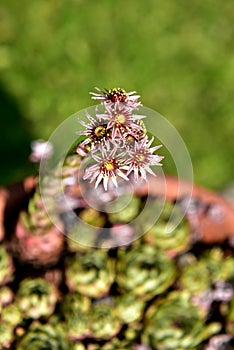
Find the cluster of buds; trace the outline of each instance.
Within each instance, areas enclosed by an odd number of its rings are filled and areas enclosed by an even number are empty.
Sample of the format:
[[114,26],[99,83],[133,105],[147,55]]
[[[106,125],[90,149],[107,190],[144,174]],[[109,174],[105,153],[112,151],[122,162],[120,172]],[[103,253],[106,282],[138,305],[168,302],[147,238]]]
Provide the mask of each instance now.
[[153,146],[154,138],[148,139],[147,131],[143,122],[144,115],[134,114],[142,104],[138,100],[140,96],[135,94],[135,91],[127,93],[121,88],[109,90],[101,90],[97,88],[98,93],[91,93],[93,99],[101,101],[104,111],[100,113],[97,107],[94,118],[87,113],[88,122],[80,121],[81,125],[86,128],[76,134],[86,138],[77,146],[77,153],[81,156],[87,157],[92,162],[85,169],[83,179],[91,182],[95,182],[95,189],[101,183],[107,192],[109,180],[117,188],[119,179],[129,181],[130,176],[133,172],[135,182],[147,179],[147,173],[155,175],[151,167],[159,164],[163,157],[155,154],[155,151],[161,147],[161,145]]

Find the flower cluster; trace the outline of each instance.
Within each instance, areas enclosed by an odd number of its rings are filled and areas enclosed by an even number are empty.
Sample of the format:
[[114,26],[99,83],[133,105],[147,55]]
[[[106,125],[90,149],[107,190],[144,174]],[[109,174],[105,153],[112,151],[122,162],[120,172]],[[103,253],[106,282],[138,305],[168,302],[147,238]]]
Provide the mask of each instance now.
[[159,165],[163,157],[154,153],[161,145],[151,147],[155,138],[149,139],[147,133],[145,126],[142,120],[146,116],[133,113],[138,110],[141,104],[138,100],[140,96],[135,94],[135,91],[127,93],[124,89],[120,88],[109,90],[105,89],[101,90],[97,88],[98,93],[91,93],[93,99],[100,101],[104,108],[104,113],[99,113],[97,107],[94,118],[86,112],[88,122],[80,121],[81,125],[86,129],[77,133],[78,135],[85,136],[85,140],[80,143],[77,148],[77,153],[83,157],[89,157],[92,164],[86,167],[84,175],[84,180],[89,180],[91,183],[95,181],[95,189],[102,182],[105,190],[107,190],[109,180],[111,180],[114,186],[118,187],[117,179],[121,178],[128,181],[133,172],[135,182],[141,179],[147,180],[147,173],[155,175],[150,166]]

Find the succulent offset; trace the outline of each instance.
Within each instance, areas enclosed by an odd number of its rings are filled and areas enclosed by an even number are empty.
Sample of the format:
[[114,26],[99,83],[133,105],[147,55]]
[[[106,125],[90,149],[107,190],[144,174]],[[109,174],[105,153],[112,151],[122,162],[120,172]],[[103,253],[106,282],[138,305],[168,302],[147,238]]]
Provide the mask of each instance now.
[[174,282],[176,275],[176,271],[174,263],[161,251],[156,249],[152,246],[144,244],[131,248],[131,247],[127,250],[119,250],[118,254],[117,269],[116,280],[120,290],[124,291],[144,300],[148,300],[157,295],[165,292],[170,285]]
[[179,224],[180,225],[175,225],[177,217],[182,217],[181,210],[178,205],[174,206],[172,203],[166,202],[165,206],[161,199],[155,199],[152,201],[152,205],[156,213],[160,213],[159,217],[157,221],[146,233],[143,238],[148,244],[153,245],[169,253],[171,252],[177,254],[182,252],[188,250],[190,245],[189,238],[189,228],[187,220],[183,219]]
[[186,349],[187,350],[194,350],[205,340],[220,330],[220,323],[212,323],[206,326],[199,314],[198,308],[193,305],[190,301],[190,294],[186,291],[176,291],[169,294],[164,298],[153,303],[146,312],[145,327],[142,337],[143,341],[154,349],[161,350],[171,350],[175,349],[180,350]]
[[101,302],[93,305],[90,311],[90,324],[91,334],[93,338],[101,340],[102,339],[108,339],[113,337],[117,334],[118,334],[121,328],[122,324],[121,320],[119,318],[115,308],[111,305],[105,302]]
[[96,249],[96,250],[85,252],[81,254],[77,254],[73,256],[67,260],[66,277],[67,285],[71,291],[77,291],[81,293],[90,297],[97,298],[106,295],[109,291],[111,286],[114,281],[115,276],[114,265],[114,261],[110,258],[105,250],[100,250]]
[[57,292],[53,285],[48,282],[42,278],[36,278],[34,279],[29,278],[22,280],[19,286],[19,291],[18,289],[16,300],[17,300],[17,304],[25,319],[26,318],[38,319],[41,318],[48,318],[54,311],[57,300]]
[[[50,208],[49,207],[45,208],[43,200],[39,192],[39,188],[37,188],[33,196],[29,201],[27,212],[21,212],[20,217],[17,224],[12,246],[12,250],[15,256],[24,262],[28,263],[37,267],[56,264],[59,259],[64,247],[63,224],[58,215],[53,209],[54,207],[53,197],[51,195],[49,200]],[[47,211],[49,209],[49,216]]]
[[75,340],[83,339],[90,336],[89,314],[90,310],[91,303],[91,299],[86,296],[80,294],[76,292],[70,293],[65,296],[61,304],[61,315],[65,318],[66,330],[68,335],[70,339]]
[[71,347],[65,331],[61,325],[57,323],[56,327],[49,324],[41,324],[36,322],[32,323],[27,332],[23,336],[18,339],[16,346],[16,350],[45,350],[43,349],[52,350],[67,350]]

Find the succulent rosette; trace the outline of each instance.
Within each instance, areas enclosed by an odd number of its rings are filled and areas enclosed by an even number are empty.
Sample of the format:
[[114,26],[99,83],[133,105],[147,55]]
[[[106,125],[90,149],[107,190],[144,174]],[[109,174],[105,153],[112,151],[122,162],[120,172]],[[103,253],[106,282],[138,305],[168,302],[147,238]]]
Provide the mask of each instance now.
[[234,268],[233,270],[234,262],[234,257],[230,255],[231,254],[225,256],[223,250],[219,247],[215,247],[210,250],[206,251],[201,258],[206,263],[211,275],[212,281],[216,281],[220,280],[227,281],[233,281],[234,279]]
[[0,245],[0,286],[3,285],[4,285],[13,279],[13,275],[14,268],[12,259],[4,246]]
[[52,285],[43,278],[28,278],[21,281],[16,297],[16,301],[19,308],[22,313],[24,318],[38,319],[41,318],[48,318],[54,311],[57,300],[58,295],[56,290],[53,285]]
[[146,313],[145,320],[145,327],[142,336],[143,343],[149,345],[152,349],[165,350],[175,349],[180,350],[186,349],[187,350],[196,350],[200,344],[214,334],[218,333],[222,326],[218,323],[211,323],[206,325],[200,316],[197,307],[190,302],[190,294],[186,291],[175,291],[167,295],[167,297],[158,300],[152,304]]
[[111,286],[114,280],[115,274],[114,267],[114,263],[113,259],[108,256],[108,252],[106,250],[102,250],[94,249],[94,250],[86,252],[79,254],[77,253],[71,257],[66,261],[66,269],[65,273],[66,277],[66,281],[70,291],[75,291],[79,292],[84,295],[94,298],[98,298],[105,295],[109,292]]
[[136,297],[130,294],[123,294],[116,298],[115,301],[116,309],[119,317],[124,323],[128,324],[134,322],[140,321],[142,319],[145,306],[145,302],[142,300],[137,299]]
[[120,330],[122,326],[122,323],[118,316],[118,315],[114,306],[104,301],[100,301],[100,302],[93,304],[90,310],[90,328],[92,337],[98,340],[104,340],[109,339],[115,336]]
[[65,324],[68,335],[71,340],[78,340],[86,338],[90,335],[89,320],[89,312],[91,304],[91,299],[85,296],[75,292],[76,293],[70,293],[65,296],[62,302],[61,309],[61,313],[65,320]]
[[22,337],[18,339],[15,349],[18,350],[66,350],[70,349],[70,343],[68,339],[65,331],[60,324],[53,326],[49,324],[41,324],[37,322],[34,322]]
[[200,260],[195,262],[190,265],[184,267],[181,274],[179,281],[180,285],[183,289],[185,289],[194,294],[195,294],[206,291],[207,290],[211,287],[212,281],[209,269],[205,261]]
[[51,228],[53,224],[50,218],[46,213],[42,199],[38,191],[36,191],[34,195],[29,202],[28,208],[28,212],[26,214],[25,212],[21,214],[21,217],[22,221],[25,225],[32,233],[33,234],[37,235],[43,234]]
[[118,200],[112,203],[108,203],[108,207],[109,215],[108,215],[110,222],[114,224],[117,223],[127,223],[131,222],[134,218],[136,218],[140,210],[141,200],[139,197],[133,196],[126,194],[121,196]]
[[4,350],[6,349],[10,349],[12,344],[14,340],[14,336],[12,327],[11,327],[7,324],[0,321],[0,348]]
[[176,275],[176,269],[173,261],[168,258],[162,251],[155,249],[155,247],[144,244],[127,250],[119,250],[118,255],[117,268],[116,281],[120,289],[125,292],[132,293],[133,296],[138,297],[144,300],[148,300],[155,296],[165,292],[170,285],[174,282]]
[[234,277],[233,267],[234,265],[234,258],[231,256],[224,256],[223,251],[219,248],[215,247],[208,251],[206,251],[198,260],[194,255],[188,264],[181,269],[181,275],[179,281],[180,286],[194,294],[205,291],[213,287],[215,294],[222,286],[220,284],[226,281],[232,281]]
[[[16,232],[12,246],[13,252],[21,261],[32,264],[36,267],[55,264],[59,259],[64,248],[64,237],[62,233],[63,231],[63,225],[61,221],[55,213],[52,196],[50,199],[50,208],[45,209],[43,201],[39,193],[39,189],[37,189],[33,197],[30,199],[27,212],[22,212],[18,221],[16,228]],[[50,215],[49,217],[46,210],[50,209]]]
[[[149,229],[143,237],[143,240],[149,244],[159,248],[165,251],[172,256],[185,251],[189,249],[190,244],[190,232],[189,225],[186,219],[180,220],[183,215],[178,205],[174,205],[169,202],[165,202],[164,208],[160,200],[161,199],[154,199],[152,203],[152,209],[154,207],[155,213],[159,213],[162,207],[163,209],[156,223]],[[176,225],[179,217],[180,225]]]

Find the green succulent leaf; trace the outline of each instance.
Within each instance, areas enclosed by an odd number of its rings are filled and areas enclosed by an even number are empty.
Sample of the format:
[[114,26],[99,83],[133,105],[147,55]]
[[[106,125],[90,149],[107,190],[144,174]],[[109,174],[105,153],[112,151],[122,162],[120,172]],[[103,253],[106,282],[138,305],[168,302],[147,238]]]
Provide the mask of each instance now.
[[180,280],[181,287],[193,293],[196,293],[204,291],[210,288],[211,284],[211,278],[209,270],[205,262],[203,261],[199,261],[191,265],[186,266],[183,270],[181,275]]
[[[189,240],[190,234],[190,230],[189,225],[186,219],[184,219],[176,226],[177,221],[183,216],[181,210],[178,206],[174,206],[172,203],[168,202],[165,203],[164,208],[160,201],[161,200],[153,200],[152,206],[156,212],[156,213],[160,213],[159,217],[157,221],[149,231],[144,235],[143,240],[148,243],[166,251],[171,250],[178,252],[176,253],[188,250],[190,245]],[[163,210],[161,212],[162,206]]]
[[21,282],[17,294],[16,298],[17,304],[22,313],[25,318],[39,319],[41,317],[49,317],[54,311],[57,300],[57,292],[55,288],[48,282],[42,278],[36,278],[32,279],[28,278]]
[[90,313],[90,327],[92,336],[96,339],[109,339],[115,336],[120,330],[122,326],[122,323],[118,317],[117,313],[113,305],[110,305],[104,302],[100,302],[91,306]]
[[186,349],[193,350],[197,349],[197,346],[214,334],[218,333],[222,326],[218,323],[213,323],[206,325],[200,316],[199,311],[190,301],[190,293],[186,291],[170,292],[167,297],[152,304],[146,313],[145,328],[142,337],[143,342],[155,349],[164,350],[169,350],[176,349],[181,350]]
[[11,258],[4,246],[0,245],[0,286],[5,284],[12,280],[13,278],[13,263]]
[[[52,198],[46,200],[47,206],[47,211],[45,210],[43,202],[41,197],[39,193],[39,189],[37,189],[33,197],[30,199],[27,212],[22,212],[20,217],[22,222],[29,232],[33,233],[34,234],[43,234],[49,231],[53,224],[52,220],[47,213],[49,209],[50,213],[55,213],[55,211],[54,210],[50,210],[49,206],[49,202],[51,202],[50,206],[53,207],[53,198],[51,197]],[[54,220],[58,219],[54,218]]]
[[90,297],[97,298],[107,294],[114,280],[115,275],[114,270],[114,263],[112,259],[108,255],[107,251],[103,250],[95,250],[74,255],[72,258],[67,260],[66,275],[66,279],[68,287],[72,291],[77,291],[82,294]]
[[10,349],[11,345],[14,340],[13,328],[9,325],[4,323],[1,321],[0,322],[0,348],[5,350],[6,349]]
[[9,304],[3,308],[1,315],[1,320],[5,323],[14,327],[19,324],[22,320],[22,316],[20,311],[17,305],[13,304]]
[[119,199],[111,203],[108,203],[108,205],[109,219],[111,223],[128,223],[132,221],[137,215],[139,213],[141,202],[140,198],[126,194],[127,195],[122,195]]
[[145,302],[142,300],[137,299],[136,297],[130,294],[124,294],[115,299],[117,312],[119,316],[119,317],[124,323],[128,324],[133,322],[140,321],[143,316],[144,306],[145,308]]
[[55,327],[49,324],[45,324],[43,325],[36,322],[29,327],[28,331],[24,334],[22,338],[17,341],[16,350],[70,350],[70,343],[63,328],[59,323]]
[[67,331],[69,338],[73,340],[77,340],[85,338],[90,335],[89,318],[89,311],[91,303],[91,299],[78,293],[68,293],[64,298],[62,302],[61,309],[61,314],[65,319],[65,323]]
[[105,216],[100,212],[93,208],[87,208],[83,210],[82,210],[79,215],[81,219],[82,220],[88,224],[92,226],[99,227],[104,227],[106,220]]
[[128,250],[119,250],[118,256],[117,267],[116,281],[121,290],[132,293],[135,297],[140,297],[145,300],[151,299],[154,296],[162,293],[173,283],[176,276],[176,269],[173,261],[166,257],[166,255],[161,251],[154,248],[156,247],[144,244]]
[[198,259],[194,256],[189,263],[185,266],[181,268],[181,276],[179,280],[180,286],[194,294],[208,290],[217,281],[230,281],[234,280],[234,272],[233,268],[234,264],[234,258],[230,256],[225,257],[222,250],[216,247],[208,251],[207,251]]
[[228,333],[234,336],[234,295],[233,297],[229,304],[227,305],[225,305],[226,313],[225,311],[226,321],[226,329],[227,333]]
[[230,256],[224,256],[224,254],[223,250],[219,247],[215,247],[210,250],[206,251],[201,258],[202,261],[205,261],[209,270],[211,275],[212,281],[223,280],[234,280],[234,268],[233,270],[234,262],[234,257]]

